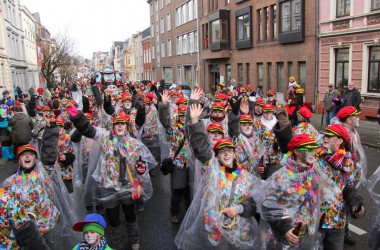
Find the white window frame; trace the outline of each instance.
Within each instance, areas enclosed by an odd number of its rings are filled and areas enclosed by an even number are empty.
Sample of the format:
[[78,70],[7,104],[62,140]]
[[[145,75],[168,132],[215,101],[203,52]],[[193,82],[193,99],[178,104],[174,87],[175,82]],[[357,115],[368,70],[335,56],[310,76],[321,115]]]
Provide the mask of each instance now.
[[164,58],[165,58],[165,53],[166,55],[165,50],[165,41],[162,41],[161,44],[161,57]]
[[170,31],[171,29],[171,17],[170,13],[167,13],[167,31]]

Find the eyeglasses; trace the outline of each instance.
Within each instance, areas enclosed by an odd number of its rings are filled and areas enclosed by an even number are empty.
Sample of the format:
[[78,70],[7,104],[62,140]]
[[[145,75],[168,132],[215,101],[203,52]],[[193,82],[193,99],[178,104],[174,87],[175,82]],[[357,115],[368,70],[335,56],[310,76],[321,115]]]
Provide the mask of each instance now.
[[268,95],[268,97],[273,97],[273,95]]
[[234,153],[234,149],[233,148],[229,148],[227,149],[223,149],[219,150],[218,154],[233,154]]

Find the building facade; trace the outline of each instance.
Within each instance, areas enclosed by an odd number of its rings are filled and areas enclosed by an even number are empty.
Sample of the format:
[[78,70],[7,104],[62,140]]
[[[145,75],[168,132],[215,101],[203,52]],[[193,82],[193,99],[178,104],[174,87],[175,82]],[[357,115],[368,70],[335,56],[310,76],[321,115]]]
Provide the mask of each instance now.
[[152,79],[158,81],[163,79],[168,83],[185,83],[193,87],[197,85],[198,73],[197,69],[198,63],[198,33],[197,29],[198,5],[198,0],[190,0],[186,1],[174,0],[148,0],[150,11],[150,23],[152,71]]
[[305,101],[315,103],[316,79],[315,69],[316,57],[316,24],[315,15],[315,1],[296,0],[232,1],[210,1],[202,1],[201,11],[200,42],[201,57],[203,61],[204,78],[200,81],[206,83],[205,89],[214,90],[219,82],[237,82],[241,84],[251,84],[256,88],[261,85],[264,91],[271,89],[276,90],[279,101],[283,101],[286,96],[289,76],[294,76],[296,80],[305,90]]
[[27,70],[27,74],[26,79],[29,86],[33,86],[36,90],[39,86],[38,72],[37,57],[37,47],[36,43],[37,39],[36,34],[37,36],[37,29],[36,31],[37,24],[35,19],[32,13],[23,5],[21,8],[21,14],[22,25],[24,32],[23,36],[25,41],[24,46],[26,60]]
[[136,76],[135,80],[139,81],[141,80],[145,80],[143,77],[143,57],[142,38],[142,32],[137,32],[136,34],[132,35],[134,41],[135,47],[135,64]]
[[[13,95],[14,87],[10,77],[10,69],[9,65],[7,52],[5,44],[6,38],[6,34],[3,19],[3,15],[4,13],[3,8],[0,12],[0,67],[1,65],[0,72],[0,86],[1,92],[0,94],[2,98],[2,93],[4,90],[8,90],[11,94],[12,97]],[[0,5],[2,9],[3,7],[4,6]]]
[[146,80],[152,80],[152,75],[151,56],[151,44],[150,27],[149,27],[142,32],[142,47],[143,53],[143,79]]
[[8,59],[9,60],[10,72],[11,81],[14,87],[19,86],[23,92],[27,92],[28,88],[27,81],[27,67],[25,53],[25,41],[24,32],[22,27],[21,14],[21,8],[19,0],[7,0],[5,1],[1,1],[1,9],[5,11],[3,13],[4,29],[6,34],[5,38],[6,38],[5,44],[6,44]]
[[[319,13],[320,34],[319,55],[319,102],[322,104],[329,83],[334,83],[336,89],[340,88],[347,89],[347,85],[351,81],[355,82],[355,87],[361,92],[362,98],[362,118],[376,118],[380,99],[380,0],[368,0],[364,1],[352,0],[339,1],[320,0]],[[319,110],[323,110],[321,104]]]
[[99,71],[104,68],[104,67],[108,65],[108,62],[109,52],[103,52],[97,51],[99,52],[95,52],[94,51],[92,60],[94,67],[95,71]]

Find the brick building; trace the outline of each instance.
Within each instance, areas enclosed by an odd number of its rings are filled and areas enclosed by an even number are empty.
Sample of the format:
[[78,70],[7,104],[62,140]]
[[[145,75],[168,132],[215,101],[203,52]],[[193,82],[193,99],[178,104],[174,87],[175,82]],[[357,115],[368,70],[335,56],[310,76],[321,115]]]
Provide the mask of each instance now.
[[[316,8],[315,1],[295,0],[222,0],[194,0],[190,1],[160,0],[149,0],[151,15],[151,34],[156,34],[152,39],[156,44],[171,41],[171,56],[167,56],[167,48],[165,56],[156,51],[155,56],[152,61],[153,73],[158,79],[163,75],[171,76],[174,82],[197,82],[197,77],[200,77],[200,84],[207,92],[213,91],[218,83],[222,81],[228,83],[234,80],[242,84],[250,83],[257,87],[261,84],[264,90],[271,89],[277,90],[279,99],[283,99],[288,83],[289,76],[295,76],[296,80],[305,88],[306,94],[305,101],[315,103],[316,81]],[[196,51],[199,51],[200,73],[197,72],[198,59]],[[171,29],[168,33],[167,21],[171,19]],[[197,32],[197,20],[199,24],[199,32]],[[160,25],[163,19],[165,24]],[[166,79],[171,77],[162,77]]]
[[197,4],[197,0],[190,0],[186,1],[180,0],[149,0],[150,12],[151,43],[152,75],[153,80],[159,80],[163,79],[168,83],[186,83],[193,87],[197,84],[197,73],[196,69],[198,64],[197,55],[198,46],[197,17],[198,12],[196,8]]
[[142,39],[143,59],[143,79],[146,80],[152,80],[151,51],[151,42],[150,31],[150,27],[149,27],[142,32]]
[[323,99],[330,82],[335,84],[335,88],[341,87],[347,89],[348,82],[353,81],[356,87],[361,93],[363,102],[362,105],[362,118],[376,117],[380,99],[380,0],[356,1],[350,0],[340,1],[320,0],[319,12],[320,34],[320,38],[319,55],[320,59],[319,66],[319,100],[321,104],[318,108],[321,112]]

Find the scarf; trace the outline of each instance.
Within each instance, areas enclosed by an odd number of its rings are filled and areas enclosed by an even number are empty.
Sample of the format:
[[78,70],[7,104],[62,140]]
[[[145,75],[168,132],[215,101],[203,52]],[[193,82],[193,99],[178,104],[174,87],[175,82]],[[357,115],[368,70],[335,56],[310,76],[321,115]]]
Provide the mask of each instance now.
[[92,247],[84,240],[78,245],[77,249],[80,250],[101,250],[105,249],[107,245],[107,241],[105,237],[102,237],[102,238],[97,246],[93,247]]
[[266,128],[268,130],[272,130],[275,125],[277,123],[277,119],[278,118],[274,117],[273,118],[271,121],[267,120],[263,117],[261,117],[261,121]]

